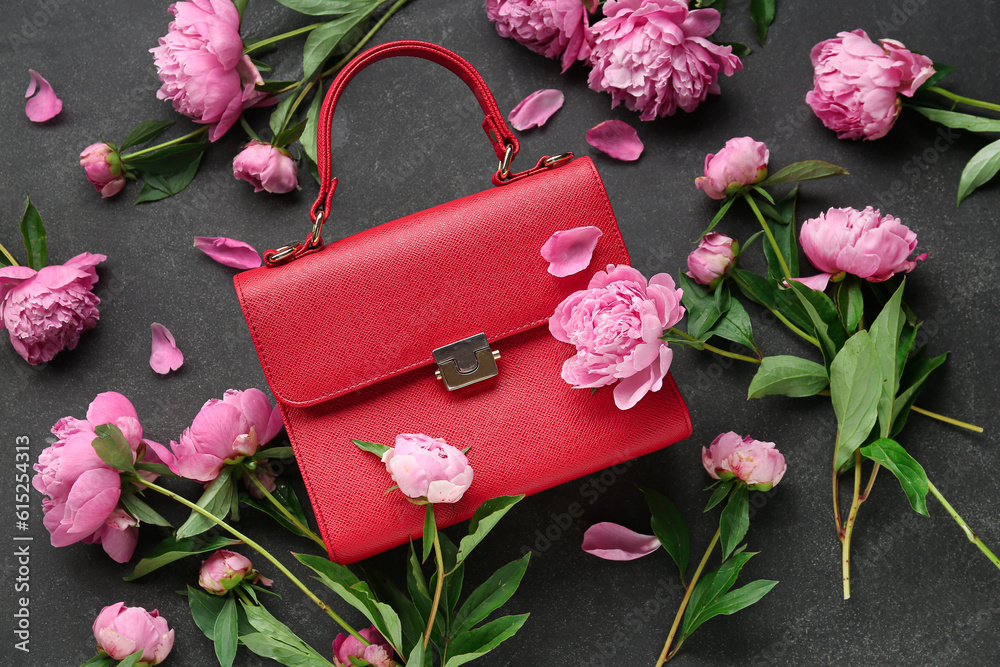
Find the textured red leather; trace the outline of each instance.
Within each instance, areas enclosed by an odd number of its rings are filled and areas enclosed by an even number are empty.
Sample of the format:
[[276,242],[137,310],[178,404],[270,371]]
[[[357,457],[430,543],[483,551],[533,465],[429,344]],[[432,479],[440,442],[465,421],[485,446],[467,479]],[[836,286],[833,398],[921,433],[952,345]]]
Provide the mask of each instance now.
[[[391,482],[381,462],[352,445],[351,438],[392,445],[399,432],[424,432],[468,451],[476,478],[461,502],[436,510],[441,527],[469,518],[482,501],[498,495],[530,494],[657,449],[691,435],[690,417],[671,377],[627,412],[616,409],[611,391],[574,390],[560,378],[560,366],[575,350],[551,337],[546,324],[556,305],[573,291],[585,288],[594,270],[629,260],[602,182],[589,158],[581,157],[553,169],[542,169],[498,187],[392,221],[333,243],[286,264],[244,272],[235,277],[236,289],[269,386],[277,399],[331,559],[346,564],[391,548],[422,532],[423,511],[397,493],[384,494]],[[450,393],[434,376],[433,349],[481,332],[501,354],[498,377]],[[538,250],[555,230],[594,224],[603,231],[589,269],[566,279],[550,276]],[[319,144],[329,153],[329,134],[320,131]],[[414,43],[407,41],[407,55],[413,55]],[[289,307],[307,301],[311,308]]]

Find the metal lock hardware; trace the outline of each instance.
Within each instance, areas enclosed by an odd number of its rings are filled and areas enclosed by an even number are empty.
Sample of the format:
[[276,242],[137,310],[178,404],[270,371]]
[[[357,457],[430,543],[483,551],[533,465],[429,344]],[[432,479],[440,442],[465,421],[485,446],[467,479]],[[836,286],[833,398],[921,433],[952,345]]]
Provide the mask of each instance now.
[[439,380],[443,380],[447,389],[452,391],[499,375],[496,361],[500,359],[500,351],[491,350],[485,334],[480,333],[433,350],[432,354],[438,366],[434,376]]

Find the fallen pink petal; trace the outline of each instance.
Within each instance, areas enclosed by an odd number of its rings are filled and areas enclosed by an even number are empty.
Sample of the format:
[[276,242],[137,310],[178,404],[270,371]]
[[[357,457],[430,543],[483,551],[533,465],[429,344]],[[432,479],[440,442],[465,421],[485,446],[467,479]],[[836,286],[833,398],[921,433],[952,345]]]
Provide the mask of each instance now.
[[656,551],[660,546],[659,540],[654,536],[641,534],[615,523],[603,522],[591,526],[585,533],[582,548],[587,553],[607,560],[624,561],[640,558]]
[[244,242],[224,237],[194,237],[194,246],[206,254],[215,261],[228,266],[239,269],[249,269],[259,267],[262,262],[260,255],[252,246]]
[[61,112],[63,103],[47,80],[34,70],[29,70],[31,79],[24,98],[29,98],[25,106],[26,115],[31,121],[41,123],[53,118]]
[[588,131],[586,137],[588,143],[592,146],[614,158],[625,161],[634,161],[640,157],[644,149],[644,145],[638,137],[636,130],[626,123],[618,120],[609,120],[601,123]]
[[821,273],[813,276],[794,278],[791,279],[817,291],[824,291],[828,284],[832,274],[825,273]]
[[542,89],[532,93],[519,103],[509,114],[508,120],[514,129],[521,131],[544,125],[552,115],[564,105],[564,94],[556,89]]
[[179,369],[183,363],[184,359],[183,353],[178,349],[174,337],[166,327],[158,323],[152,323],[151,327],[152,335],[152,350],[149,364],[156,373],[165,375],[171,371]]
[[541,256],[549,263],[548,271],[552,276],[563,277],[575,274],[583,270],[590,264],[595,247],[602,234],[601,230],[594,226],[586,226],[565,230],[556,231],[541,248]]

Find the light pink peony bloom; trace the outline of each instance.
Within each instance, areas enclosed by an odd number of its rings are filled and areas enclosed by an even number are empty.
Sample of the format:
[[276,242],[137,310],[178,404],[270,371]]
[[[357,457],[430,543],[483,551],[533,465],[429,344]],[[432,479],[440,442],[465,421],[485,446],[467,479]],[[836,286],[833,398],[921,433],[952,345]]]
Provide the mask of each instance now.
[[101,300],[91,291],[98,278],[94,267],[107,258],[100,254],[82,253],[63,264],[47,266],[38,271],[25,266],[11,266],[0,268],[0,318],[16,351],[31,365],[49,361],[63,349],[74,350],[83,331],[94,328],[99,318],[98,305]]
[[735,258],[733,246],[733,239],[722,234],[711,232],[702,238],[697,248],[689,254],[687,261],[688,270],[686,274],[698,283],[703,285],[710,286],[725,274],[731,267]]
[[637,131],[625,122],[617,120],[606,120],[587,131],[586,138],[589,144],[613,158],[624,161],[634,161],[640,157],[644,149],[644,145],[638,137]]
[[174,109],[198,123],[211,125],[208,138],[214,142],[227,132],[238,120],[244,109],[270,101],[269,95],[256,90],[254,86],[264,82],[249,56],[243,54],[244,46],[239,34],[240,20],[238,11],[230,0],[192,0],[173,3],[168,10],[175,18],[168,26],[168,34],[158,39],[159,45],[151,49],[162,86],[157,92],[158,99],[171,101]]
[[359,631],[359,634],[372,644],[367,647],[351,635],[338,634],[332,645],[334,666],[339,667],[352,667],[350,656],[363,659],[375,667],[393,667],[397,664],[392,660],[393,651],[390,644],[379,632],[374,625]]
[[[52,433],[58,438],[57,442],[42,451],[34,468],[37,474],[32,479],[33,487],[47,497],[43,500],[44,524],[51,534],[52,546],[61,547],[80,541],[90,544],[99,543],[116,562],[128,562],[135,548],[138,530],[136,521],[118,506],[121,489],[119,473],[99,458],[92,445],[96,426],[112,424],[119,428],[133,451],[133,461],[145,450],[145,461],[160,462],[147,448],[157,444],[145,439],[135,409],[126,397],[116,392],[107,392],[98,395],[91,403],[85,420],[68,417],[61,418],[52,428]],[[143,472],[145,478],[152,480],[156,476]]]
[[601,230],[594,226],[585,226],[566,230],[555,231],[541,248],[541,257],[549,262],[548,272],[552,275],[558,277],[564,277],[578,273],[588,266],[597,243],[602,234]]
[[575,388],[593,388],[618,383],[614,390],[614,397],[617,407],[624,410],[633,407],[647,392],[660,390],[672,360],[672,351],[660,337],[666,329],[680,321],[686,311],[681,305],[682,290],[676,289],[673,279],[667,274],[655,274],[649,281],[637,270],[627,265],[608,265],[606,271],[598,271],[592,278],[587,289],[575,292],[558,305],[549,322],[550,331],[556,339],[576,346],[578,352],[563,363],[561,377]]
[[271,586],[273,581],[262,576],[254,570],[251,561],[240,554],[226,549],[219,549],[203,562],[199,572],[199,585],[208,592],[215,595],[224,595],[245,580],[252,583]]
[[707,39],[719,27],[721,16],[715,8],[689,11],[687,0],[608,0],[603,6],[604,18],[593,26],[594,43],[589,61],[593,68],[589,76],[589,87],[599,92],[609,92],[612,96],[612,109],[623,101],[627,108],[641,113],[640,120],[651,120],[659,116],[673,115],[678,107],[690,113],[710,94],[720,94],[718,79],[720,73],[730,76],[742,69],[742,63],[729,46],[718,46]]
[[927,253],[908,259],[917,246],[917,235],[891,215],[882,216],[880,211],[868,206],[862,212],[852,208],[831,208],[824,214],[803,223],[800,232],[800,242],[807,257],[816,268],[830,276],[846,273],[858,276],[872,282],[881,282],[890,278],[896,273],[913,271],[917,262],[926,259]]
[[259,267],[263,263],[260,255],[249,243],[225,237],[194,237],[194,246],[216,261],[224,265],[240,269],[247,269]]
[[786,470],[785,459],[772,442],[758,441],[749,436],[743,438],[734,432],[730,431],[719,435],[708,448],[702,449],[702,462],[709,475],[714,478],[724,480],[737,479],[747,485],[750,490],[768,491],[781,480]]
[[837,132],[839,139],[877,139],[887,134],[894,124],[901,108],[898,95],[911,97],[917,90],[935,71],[929,58],[911,52],[899,41],[884,39],[876,45],[862,29],[851,32],[839,32],[837,38],[818,43],[812,50],[810,55],[814,70],[814,88],[806,96],[806,101],[826,127]]
[[253,184],[256,193],[265,190],[271,193],[286,193],[298,188],[296,163],[287,150],[275,147],[252,139],[233,160],[233,173],[235,178]]
[[107,143],[99,142],[90,145],[80,153],[80,165],[85,169],[86,177],[95,188],[105,198],[111,197],[122,190],[126,182],[125,171],[119,153]]
[[564,100],[564,94],[558,89],[542,89],[532,93],[519,103],[509,114],[508,121],[515,130],[522,131],[544,125],[551,116],[563,106]]
[[24,97],[29,98],[25,106],[26,115],[32,122],[44,122],[53,118],[61,112],[64,103],[56,94],[50,83],[35,70],[29,69],[30,81]]
[[607,560],[620,561],[626,561],[640,558],[654,552],[660,548],[661,544],[655,536],[640,534],[618,524],[607,522],[603,522],[591,526],[585,533],[582,548],[587,553]]
[[455,503],[460,500],[473,481],[473,471],[466,456],[459,449],[447,444],[444,440],[421,434],[401,434],[396,437],[395,446],[384,453],[381,460],[403,494],[414,499],[424,499],[432,503]]
[[170,449],[155,443],[151,444],[159,457],[174,473],[186,478],[206,483],[215,479],[227,463],[234,463],[254,454],[258,449],[276,436],[283,426],[279,409],[271,405],[270,401],[262,391],[253,388],[243,391],[228,389],[222,399],[209,399],[194,418],[192,425],[183,432],[178,441],[171,441]]
[[167,621],[159,615],[157,609],[150,612],[141,607],[127,607],[120,602],[103,608],[93,623],[93,630],[99,651],[105,653],[115,660],[121,660],[142,649],[139,665],[158,665],[165,659],[172,649],[175,636],[174,630],[169,628]]
[[184,360],[183,354],[178,348],[171,332],[161,324],[153,322],[151,326],[152,336],[152,349],[149,363],[152,369],[158,374],[166,374],[173,370],[179,369]]
[[696,187],[703,190],[712,199],[724,199],[732,195],[744,187],[765,180],[768,170],[769,152],[765,144],[756,141],[749,137],[741,137],[728,140],[722,150],[717,154],[708,154],[705,160],[704,175],[695,179]]
[[512,38],[532,51],[550,58],[560,58],[563,73],[577,60],[586,60],[590,54],[591,37],[587,9],[581,0],[486,0],[486,10],[488,18],[495,23],[498,34],[505,38]]

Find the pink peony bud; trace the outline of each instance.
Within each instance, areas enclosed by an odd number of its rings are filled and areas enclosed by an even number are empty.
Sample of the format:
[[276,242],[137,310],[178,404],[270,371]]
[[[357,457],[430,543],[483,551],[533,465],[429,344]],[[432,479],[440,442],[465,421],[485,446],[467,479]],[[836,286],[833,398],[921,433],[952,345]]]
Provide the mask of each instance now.
[[271,193],[286,193],[298,188],[296,163],[288,151],[252,139],[233,160],[233,175],[238,180],[243,180],[252,184],[257,192],[265,190]]
[[737,479],[747,485],[750,490],[768,491],[781,480],[786,470],[785,459],[772,442],[757,441],[749,436],[743,438],[731,431],[719,435],[709,447],[702,450],[702,462],[709,475],[714,478],[724,480]]
[[735,257],[733,246],[733,239],[715,232],[711,232],[702,238],[697,248],[689,254],[687,262],[688,270],[687,275],[702,285],[711,286],[721,278],[731,267]]
[[806,101],[826,127],[837,132],[839,138],[862,139],[877,139],[887,134],[894,124],[901,107],[898,95],[912,97],[917,90],[935,71],[929,58],[911,52],[900,42],[886,39],[874,44],[865,32],[859,29],[852,32],[839,32],[837,38],[821,42],[813,48],[810,55],[814,69],[814,88],[806,96]]
[[100,142],[92,144],[83,150],[80,155],[80,164],[85,170],[87,178],[104,199],[110,197],[122,190],[126,182],[123,165],[119,153],[107,143]]
[[577,60],[586,60],[590,53],[591,37],[587,9],[581,0],[486,0],[486,12],[489,19],[496,24],[497,31],[500,36],[514,39],[532,51],[550,58],[560,58],[563,73]]
[[157,609],[150,612],[141,607],[127,607],[120,602],[103,608],[93,623],[93,632],[98,645],[98,650],[116,660],[121,660],[142,649],[139,665],[156,665],[161,663],[171,651],[175,636],[174,630],[169,628],[166,620],[158,614]]
[[99,316],[97,305],[101,302],[91,289],[98,279],[95,266],[106,259],[105,255],[82,253],[63,264],[47,266],[38,271],[25,266],[11,266],[0,268],[0,318],[16,351],[31,365],[49,361],[61,350],[75,348],[82,333],[96,326]]
[[384,639],[374,625],[359,631],[360,635],[370,642],[371,646],[366,646],[353,636],[339,633],[332,645],[334,666],[339,667],[352,667],[351,657],[360,658],[368,662],[374,667],[395,667],[396,663],[392,659],[393,651],[388,641]]
[[712,199],[724,199],[734,194],[744,187],[761,181],[767,176],[768,168],[769,152],[765,144],[756,141],[749,137],[740,137],[728,140],[724,148],[717,154],[708,154],[705,160],[704,175],[695,179],[696,187],[703,190]]
[[272,585],[273,581],[262,576],[254,570],[250,561],[245,557],[235,552],[223,549],[219,549],[203,562],[199,574],[199,585],[208,592],[217,595],[224,595],[245,580],[251,583],[258,583],[268,586]]
[[454,503],[460,500],[473,481],[473,471],[464,453],[440,439],[435,439],[423,434],[401,434],[396,436],[395,447],[389,449],[382,455],[382,461],[403,494],[414,499],[424,499],[432,503]]

